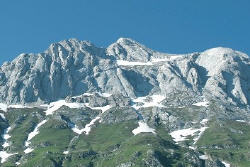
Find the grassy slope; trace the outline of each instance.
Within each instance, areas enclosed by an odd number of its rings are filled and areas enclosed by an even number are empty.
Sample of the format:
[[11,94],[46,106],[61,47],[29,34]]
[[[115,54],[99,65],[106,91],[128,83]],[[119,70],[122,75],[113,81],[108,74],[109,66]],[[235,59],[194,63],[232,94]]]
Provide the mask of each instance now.
[[218,157],[237,166],[244,167],[249,167],[250,161],[250,125],[246,123],[244,123],[233,121],[224,121],[220,122],[214,121],[216,122],[211,123],[209,127],[211,127],[205,131],[205,132],[198,142],[197,144],[201,151],[203,151],[215,157]]

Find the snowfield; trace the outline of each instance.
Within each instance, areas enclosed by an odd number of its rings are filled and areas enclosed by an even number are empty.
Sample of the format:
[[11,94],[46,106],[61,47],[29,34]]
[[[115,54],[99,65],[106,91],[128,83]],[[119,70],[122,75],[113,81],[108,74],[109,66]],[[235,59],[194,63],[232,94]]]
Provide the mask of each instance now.
[[68,153],[69,155],[69,151],[64,151],[63,154],[67,155]]
[[151,62],[134,62],[121,60],[117,60],[117,64],[120,66],[150,66],[154,64]]
[[1,118],[4,120],[6,119],[5,115],[2,113],[0,113]]
[[8,153],[5,151],[0,151],[0,153],[1,163],[2,163],[6,162],[9,157],[18,153]]
[[113,107],[111,105],[107,105],[102,107],[92,107],[88,104],[90,103],[85,103],[85,106],[93,110],[101,110],[102,112],[103,113],[111,108]]
[[203,155],[199,156],[199,159],[203,160],[207,160],[208,158],[208,156],[206,155]]
[[202,102],[195,103],[192,105],[197,106],[202,107],[200,106],[204,107],[208,107],[209,106],[209,102],[205,100]]
[[91,130],[91,126],[93,126],[96,121],[100,119],[99,115],[98,117],[97,117],[92,120],[91,121],[90,123],[85,125],[85,128],[81,129],[80,129],[76,126],[73,128],[72,129],[75,133],[79,134],[79,135],[83,133],[84,132],[87,136],[89,134]]
[[6,104],[0,103],[0,110],[3,110],[1,111],[7,112],[8,106]]
[[70,108],[80,108],[84,107],[84,104],[78,103],[68,103],[64,100],[58,100],[60,101],[53,102],[48,105],[48,109],[45,111],[43,111],[47,114],[45,115],[50,115],[54,113],[52,112],[54,112],[63,106],[66,106]]
[[178,55],[174,55],[169,57],[163,58],[152,58],[152,60],[150,61],[145,62],[131,61],[121,60],[117,60],[117,65],[122,66],[148,66],[157,65],[157,63],[164,62],[172,61],[182,57],[184,56]]
[[[12,137],[8,134],[11,129],[11,127],[10,127],[5,130],[3,135],[2,136],[3,140],[4,138],[4,144],[1,146],[4,148],[9,147],[7,146],[11,146],[10,145],[7,140]],[[6,162],[9,157],[18,153],[9,153],[6,151],[0,151],[0,153],[1,163],[2,163]]]
[[236,120],[237,122],[246,123],[246,121],[244,120]]
[[27,148],[30,144],[30,140],[36,136],[38,133],[39,135],[39,128],[48,121],[46,120],[44,120],[38,124],[37,125],[33,131],[28,135],[28,138],[26,142],[25,141],[25,145]]
[[224,161],[221,162],[223,163],[225,167],[230,167],[230,164]]
[[31,152],[35,150],[31,148],[28,148],[24,150],[24,153],[27,154],[31,153]]
[[[165,96],[159,95],[153,95],[151,96],[139,97],[135,99],[133,99],[131,100],[135,103],[132,107],[137,110],[141,108],[156,107],[165,107],[164,105],[160,104],[165,98]],[[141,105],[137,103],[141,103],[143,105]]]
[[206,123],[210,120],[206,119],[203,119],[200,123],[203,125],[208,124]]
[[199,129],[195,129],[191,128],[178,130],[171,132],[170,134],[173,139],[176,143],[180,142],[185,141],[188,136],[197,136],[193,139],[194,141],[194,145],[197,142],[203,133],[208,127],[202,127]]
[[4,142],[2,146],[4,148],[5,148],[9,146],[10,146],[10,145],[7,140],[12,137],[8,134],[11,129],[11,127],[10,127],[5,130],[3,135],[2,136],[3,140],[4,138]]
[[[79,129],[75,124],[72,129],[75,133],[76,133],[80,135],[81,134],[84,132],[87,136],[90,133],[91,129],[91,128],[95,123],[97,121],[101,119],[101,118],[102,117],[98,116],[92,120],[91,121],[88,125],[87,123],[83,129]],[[101,114],[105,112],[111,108],[113,107],[110,105],[105,106],[101,107],[90,107],[89,104],[90,103],[85,103],[85,106],[90,108],[93,110],[101,110],[102,112]]]
[[8,108],[17,108],[15,109],[22,108],[33,108],[33,106],[26,106],[19,104],[12,105],[8,105],[3,103],[0,103],[0,110],[4,111],[5,112],[9,111],[8,110]]
[[142,133],[143,133],[147,132],[145,133],[151,133],[155,134],[155,129],[149,127],[145,122],[141,121],[138,122],[139,126],[140,127],[138,127],[131,132],[135,135]]

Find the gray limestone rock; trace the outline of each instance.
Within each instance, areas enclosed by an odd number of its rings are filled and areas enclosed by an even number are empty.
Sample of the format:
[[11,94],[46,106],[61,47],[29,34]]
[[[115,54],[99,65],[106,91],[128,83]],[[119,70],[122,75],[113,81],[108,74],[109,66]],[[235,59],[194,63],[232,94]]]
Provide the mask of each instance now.
[[[71,39],[52,44],[45,52],[37,54],[21,54],[11,62],[7,62],[2,65],[0,69],[0,102],[11,104],[20,104],[32,103],[41,104],[66,98],[68,96],[78,96],[86,92],[94,93],[98,92],[114,94],[120,94],[125,97],[134,98],[140,96],[145,96],[153,94],[159,94],[169,97],[175,92],[186,92],[191,98],[181,102],[186,105],[201,99],[199,97],[204,96],[208,99],[217,99],[224,103],[242,106],[248,106],[250,99],[250,75],[246,72],[250,70],[250,61],[249,56],[243,53],[226,48],[214,48],[201,53],[195,53],[183,55],[173,55],[157,52],[147,48],[135,41],[126,38],[122,38],[107,48],[99,48],[87,41],[80,41],[76,39]],[[92,105],[100,106],[108,103],[105,98],[95,98]],[[118,106],[123,107],[129,103],[128,100],[120,102],[113,102]],[[85,102],[88,98],[78,99],[76,100]],[[127,64],[119,64],[120,60],[126,61]],[[178,101],[172,104],[176,104],[181,105]]]

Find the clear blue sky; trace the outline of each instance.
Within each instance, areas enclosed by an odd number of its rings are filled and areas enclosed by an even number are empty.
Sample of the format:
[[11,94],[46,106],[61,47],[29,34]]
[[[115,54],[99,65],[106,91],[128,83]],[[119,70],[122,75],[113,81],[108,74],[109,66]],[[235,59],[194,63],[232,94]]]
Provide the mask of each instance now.
[[105,47],[115,41],[120,37],[128,37],[136,40],[155,50],[172,53],[183,53],[199,51],[218,46],[230,47],[250,54],[250,0],[0,0],[0,65],[4,61],[11,60],[21,53],[36,53],[44,51],[51,43],[74,37],[83,40],[88,40],[99,46]]

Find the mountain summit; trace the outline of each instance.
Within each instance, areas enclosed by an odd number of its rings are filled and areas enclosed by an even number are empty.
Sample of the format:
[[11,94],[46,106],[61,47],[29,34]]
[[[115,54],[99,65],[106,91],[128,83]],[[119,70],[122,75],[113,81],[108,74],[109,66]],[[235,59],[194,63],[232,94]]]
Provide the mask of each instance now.
[[4,63],[0,69],[0,131],[1,135],[0,146],[0,166],[41,167],[45,166],[58,167],[78,166],[95,167],[166,167],[174,166],[183,167],[227,167],[231,166],[249,167],[250,129],[250,105],[250,59],[248,55],[228,48],[221,47],[210,49],[200,53],[180,54],[170,54],[154,51],[135,41],[127,38],[121,38],[106,48],[100,48],[89,42],[71,39],[52,44],[43,53],[35,54],[21,54],[11,62]]
[[248,105],[250,101],[250,76],[245,72],[250,70],[249,56],[240,52],[225,48],[213,48],[200,53],[195,53],[179,55],[161,53],[154,51],[131,39],[125,38],[121,38],[106,48],[99,48],[87,41],[82,41],[75,39],[71,39],[52,44],[45,52],[37,54],[22,54],[12,61],[2,65],[0,69],[0,101],[10,104],[43,103],[51,102],[71,96],[76,96],[85,93],[101,92],[113,94],[121,93],[125,96],[134,97],[156,94],[160,94],[166,96],[170,93],[178,91],[187,91],[194,94],[207,96],[235,104]]

